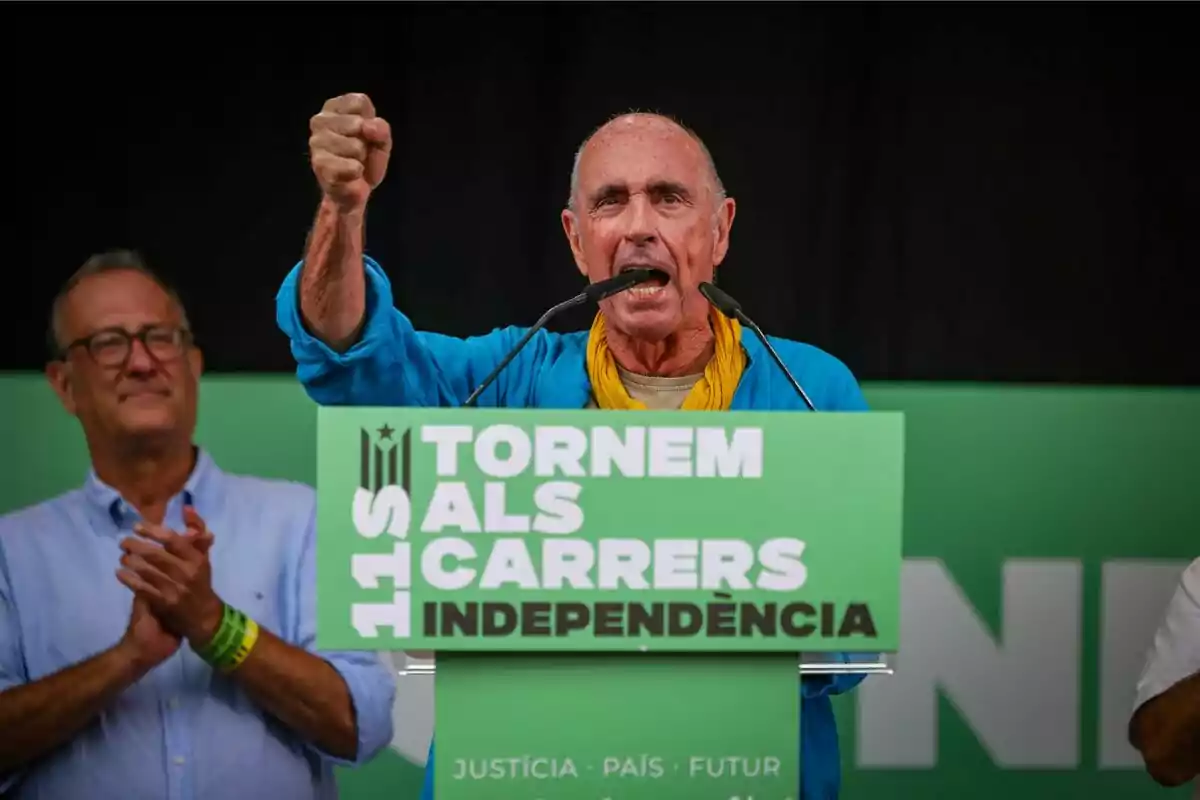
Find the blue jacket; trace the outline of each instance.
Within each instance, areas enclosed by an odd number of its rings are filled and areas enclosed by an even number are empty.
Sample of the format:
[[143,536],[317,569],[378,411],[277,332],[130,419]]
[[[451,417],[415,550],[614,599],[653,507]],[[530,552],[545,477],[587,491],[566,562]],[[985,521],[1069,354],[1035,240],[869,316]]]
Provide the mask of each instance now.
[[[308,333],[300,318],[298,299],[300,264],[288,274],[277,297],[277,323],[290,340],[300,382],[314,402],[324,405],[458,407],[523,334],[525,329],[510,327],[464,339],[415,330],[409,319],[392,306],[391,285],[379,265],[367,257],[367,316],[359,342],[342,354],[332,350]],[[498,407],[578,409],[586,406],[591,392],[585,362],[587,331],[561,335],[543,330],[536,334],[479,400],[479,406]],[[840,786],[839,744],[830,696],[852,690],[865,676],[860,675],[806,676],[801,680],[801,800],[835,800]],[[772,337],[771,342],[819,410],[862,411],[868,408],[855,378],[841,361],[813,346]],[[734,398],[732,410],[805,411],[806,407],[753,333],[744,332],[741,342],[749,360]],[[432,800],[433,749],[431,745],[422,800]]]

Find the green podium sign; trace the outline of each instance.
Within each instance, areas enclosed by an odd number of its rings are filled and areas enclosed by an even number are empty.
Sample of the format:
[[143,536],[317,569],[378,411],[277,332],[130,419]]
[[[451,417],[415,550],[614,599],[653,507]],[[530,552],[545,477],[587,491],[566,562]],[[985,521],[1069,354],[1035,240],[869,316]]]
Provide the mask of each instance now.
[[799,781],[798,653],[887,653],[897,649],[903,482],[903,418],[891,413],[815,414],[370,408],[320,408],[318,428],[318,643],[322,648],[436,651],[437,798],[672,800],[795,798]]

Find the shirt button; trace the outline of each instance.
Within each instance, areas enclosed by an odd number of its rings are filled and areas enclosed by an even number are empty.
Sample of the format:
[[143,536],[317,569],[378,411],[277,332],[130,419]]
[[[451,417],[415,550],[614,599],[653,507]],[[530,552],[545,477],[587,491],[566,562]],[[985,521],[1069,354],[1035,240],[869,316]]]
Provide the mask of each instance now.
[[177,756],[173,759],[175,764],[181,766],[185,764],[185,758],[181,756]]

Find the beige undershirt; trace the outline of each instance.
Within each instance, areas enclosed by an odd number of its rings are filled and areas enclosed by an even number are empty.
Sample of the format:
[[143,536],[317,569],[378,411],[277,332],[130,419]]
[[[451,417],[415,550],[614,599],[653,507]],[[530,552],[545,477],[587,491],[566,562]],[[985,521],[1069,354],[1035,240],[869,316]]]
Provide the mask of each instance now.
[[[632,398],[643,403],[651,410],[679,410],[690,391],[703,375],[703,373],[677,377],[655,377],[639,375],[628,371],[618,366],[618,371],[623,384]],[[594,396],[589,394],[587,409],[597,408]]]

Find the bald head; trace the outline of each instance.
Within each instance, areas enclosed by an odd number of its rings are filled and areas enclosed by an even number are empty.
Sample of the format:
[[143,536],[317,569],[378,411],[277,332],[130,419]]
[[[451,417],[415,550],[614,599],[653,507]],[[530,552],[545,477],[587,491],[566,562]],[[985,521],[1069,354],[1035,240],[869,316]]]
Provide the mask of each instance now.
[[663,140],[678,139],[681,146],[692,151],[701,164],[715,205],[719,205],[725,197],[725,190],[710,152],[700,137],[691,129],[669,116],[651,112],[631,112],[616,116],[596,129],[585,139],[576,152],[571,174],[570,191],[567,204],[568,209],[576,210],[579,202],[578,196],[583,163],[594,147],[619,138],[631,138],[635,140]]
[[572,174],[571,197],[560,218],[578,268],[592,283],[614,276],[627,267],[651,267],[661,272],[660,284],[609,298],[601,304],[612,344],[613,336],[669,349],[670,343],[690,336],[703,344],[711,335],[708,303],[696,288],[701,282],[710,281],[726,254],[736,205],[725,193],[709,152],[699,137],[678,122],[658,114],[632,113],[614,118],[595,131],[580,148]]

